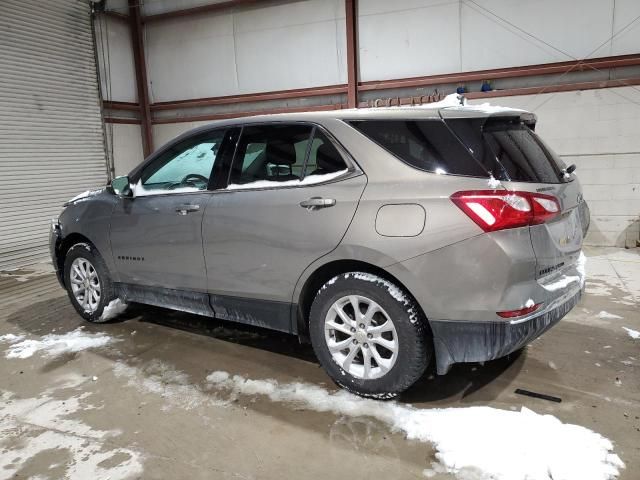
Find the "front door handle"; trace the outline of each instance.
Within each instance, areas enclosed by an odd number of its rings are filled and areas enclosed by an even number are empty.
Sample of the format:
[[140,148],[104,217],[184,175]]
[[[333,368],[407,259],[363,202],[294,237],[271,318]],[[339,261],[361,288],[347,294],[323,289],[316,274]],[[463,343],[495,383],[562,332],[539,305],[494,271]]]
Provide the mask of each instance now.
[[199,205],[191,204],[185,204],[181,205],[178,205],[175,210],[180,215],[186,215],[189,213],[199,211],[200,207]]
[[300,206],[307,209],[312,210],[331,207],[336,204],[336,200],[331,198],[313,197],[311,198],[300,202]]

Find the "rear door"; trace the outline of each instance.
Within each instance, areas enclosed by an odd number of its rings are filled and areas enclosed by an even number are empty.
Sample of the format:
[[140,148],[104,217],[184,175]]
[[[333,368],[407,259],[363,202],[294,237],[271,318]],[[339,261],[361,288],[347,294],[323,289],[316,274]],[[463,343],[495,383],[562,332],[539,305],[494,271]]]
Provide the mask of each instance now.
[[219,317],[287,331],[291,329],[290,312],[293,290],[298,279],[308,265],[337,246],[348,228],[366,183],[366,178],[348,159],[345,153],[321,129],[304,124],[245,125],[238,144],[227,189],[215,193],[206,209],[203,224],[204,253],[212,306]]
[[580,253],[584,235],[588,226],[588,209],[583,199],[580,184],[576,177],[564,172],[565,165],[533,130],[533,122],[518,116],[470,119],[450,119],[446,121],[473,152],[474,156],[505,187],[510,190],[526,191],[555,196],[559,202],[561,211],[558,217],[546,223],[530,227],[531,240],[536,257],[537,265],[536,278],[567,271],[574,268]]

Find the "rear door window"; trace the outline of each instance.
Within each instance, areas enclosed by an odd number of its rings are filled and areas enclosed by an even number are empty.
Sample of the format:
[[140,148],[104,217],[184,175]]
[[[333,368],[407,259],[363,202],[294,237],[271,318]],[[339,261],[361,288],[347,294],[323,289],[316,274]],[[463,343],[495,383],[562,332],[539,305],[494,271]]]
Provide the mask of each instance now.
[[323,175],[336,175],[343,172],[346,172],[348,168],[343,158],[333,143],[329,140],[325,134],[318,129],[315,129],[314,137],[309,150],[309,154],[305,171],[305,178],[317,181],[317,177]]
[[421,170],[442,174],[450,174],[480,177],[488,177],[488,173],[474,158],[461,142],[452,133],[443,120],[374,120],[352,121],[351,125],[375,142],[406,163]]
[[300,181],[313,127],[307,125],[257,125],[244,127],[241,135],[231,173],[230,184],[241,185],[255,184],[257,182],[283,182]]

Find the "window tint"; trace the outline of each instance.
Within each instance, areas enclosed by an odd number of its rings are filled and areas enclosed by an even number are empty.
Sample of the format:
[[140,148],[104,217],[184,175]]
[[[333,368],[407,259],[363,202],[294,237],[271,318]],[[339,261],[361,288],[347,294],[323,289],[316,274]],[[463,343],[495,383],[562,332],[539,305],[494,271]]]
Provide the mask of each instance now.
[[473,152],[474,157],[480,162],[499,180],[548,183],[562,183],[562,172],[563,164],[557,157],[528,126],[522,123],[519,119],[498,118],[484,119],[457,119],[447,120],[448,125]]
[[143,191],[151,193],[160,193],[168,190],[187,191],[206,190],[210,177],[224,137],[224,131],[218,131],[208,133],[185,141],[173,146],[143,171],[140,183]]
[[265,181],[282,182],[296,180],[301,178],[311,134],[312,127],[305,125],[262,125],[244,127],[237,149],[231,175],[230,184],[243,185],[259,181]]
[[431,172],[483,177],[488,177],[486,170],[476,161],[442,121],[438,120],[408,121],[388,120],[368,120],[351,122],[353,126],[365,135],[405,162],[419,169]]
[[305,172],[305,178],[318,175],[325,175],[348,170],[347,166],[334,144],[317,128],[310,148],[309,155]]

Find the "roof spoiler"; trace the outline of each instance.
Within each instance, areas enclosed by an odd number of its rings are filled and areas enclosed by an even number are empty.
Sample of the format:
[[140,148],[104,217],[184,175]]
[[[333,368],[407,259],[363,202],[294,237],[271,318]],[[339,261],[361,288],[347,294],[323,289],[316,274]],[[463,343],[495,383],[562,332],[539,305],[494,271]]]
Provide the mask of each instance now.
[[507,117],[513,119],[513,117],[519,117],[521,121],[532,129],[534,129],[537,122],[537,117],[534,113],[523,110],[504,107],[494,106],[487,104],[474,106],[476,105],[468,105],[457,107],[449,107],[440,109],[439,114],[443,120],[458,118],[486,118]]

